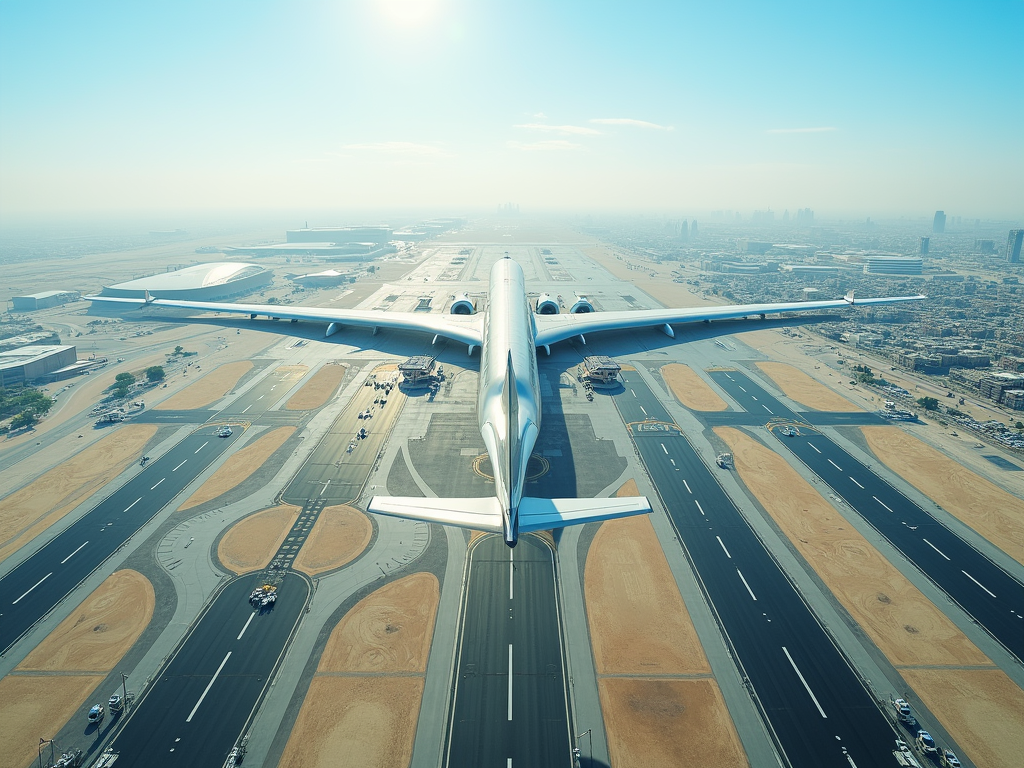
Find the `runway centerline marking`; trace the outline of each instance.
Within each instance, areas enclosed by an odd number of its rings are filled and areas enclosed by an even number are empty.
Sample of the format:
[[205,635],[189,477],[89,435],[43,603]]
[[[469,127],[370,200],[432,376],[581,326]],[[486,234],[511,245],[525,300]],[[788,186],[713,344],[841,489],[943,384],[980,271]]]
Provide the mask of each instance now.
[[513,553],[514,550],[510,549],[510,559],[509,582],[509,599],[514,600],[513,583],[514,570]]
[[685,486],[687,491],[692,495],[692,491],[689,486],[686,480],[684,478],[683,482],[684,486]]
[[762,407],[771,414],[773,415],[773,412],[767,406],[762,404]]
[[166,478],[161,478],[155,485],[151,487],[151,490],[155,490],[155,488],[159,486]]
[[329,480],[325,482],[325,483],[319,494],[319,496],[323,496],[326,490],[329,486],[331,481]]
[[191,712],[186,719],[186,723],[190,723],[193,717],[219,675],[232,653],[230,650],[224,658]]
[[861,489],[864,489],[864,486],[859,483],[856,479],[851,476],[848,478],[856,485]]
[[838,470],[842,472],[842,468],[838,465],[831,459],[826,460],[834,467]]
[[757,400],[756,396],[752,396],[752,398],[754,401],[758,401]]
[[184,465],[184,463],[187,463],[187,459],[183,461],[178,465],[172,469],[172,472],[177,471],[180,467]]
[[252,612],[249,617],[238,636],[237,636],[236,640],[240,640],[244,634],[257,612]]
[[814,450],[821,455],[821,451],[818,449],[816,447],[813,443],[808,442],[808,445]]
[[631,393],[634,396],[632,397],[636,397],[635,391],[632,389],[630,389]]
[[252,404],[249,404],[241,413],[243,414],[247,412],[252,406]]
[[666,448],[662,442],[661,444],[661,448],[662,446],[663,451],[667,456],[668,454],[668,452]]
[[991,597],[996,598],[997,596],[988,589],[970,574],[963,570],[961,572],[966,576],[973,582],[991,596]]
[[257,397],[257,401],[263,399],[264,396],[265,398],[265,395],[261,395],[258,399]]
[[209,444],[209,441],[205,441],[194,453],[196,454],[200,451],[208,444]]
[[924,538],[923,541],[934,550],[948,561],[952,560],[948,556],[934,545],[928,539]]
[[731,556],[724,543],[719,536],[716,535],[716,538],[721,546],[723,550],[729,559],[732,559]]
[[894,512],[890,507],[880,500],[877,496],[873,496],[873,499],[877,502],[887,510],[892,513],[894,513]]
[[650,415],[647,412],[643,407],[644,406],[639,406],[641,410],[642,412],[643,410],[644,415],[646,416]]
[[741,385],[739,385],[739,387],[743,392],[747,392],[747,390]]
[[52,575],[52,572],[46,575],[24,593],[11,604],[13,605],[19,602]]
[[698,500],[695,500],[695,503],[702,515],[706,517],[706,515],[703,509]]
[[782,649],[790,663],[812,700],[823,719],[827,719],[827,716],[813,692],[785,646],[783,646]]
[[130,510],[133,507],[140,501],[141,501],[142,497],[140,497],[137,499],[124,510],[122,511],[126,512]]
[[60,562],[62,564],[66,563],[69,560],[76,554],[85,546],[90,542],[87,541],[82,544],[75,550]]
[[512,694],[513,672],[513,647],[511,643],[509,645],[509,668],[508,693],[507,720],[512,722]]
[[736,569],[739,576],[751,597],[755,602],[757,599],[753,592],[742,573],[739,569]]

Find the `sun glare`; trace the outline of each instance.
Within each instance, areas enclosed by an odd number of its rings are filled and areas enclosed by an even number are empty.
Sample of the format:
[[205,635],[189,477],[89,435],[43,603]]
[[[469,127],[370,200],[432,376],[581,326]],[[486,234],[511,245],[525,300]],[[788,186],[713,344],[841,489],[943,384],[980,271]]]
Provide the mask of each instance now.
[[436,0],[380,0],[380,3],[389,19],[402,25],[411,26],[421,23],[431,16],[437,5]]

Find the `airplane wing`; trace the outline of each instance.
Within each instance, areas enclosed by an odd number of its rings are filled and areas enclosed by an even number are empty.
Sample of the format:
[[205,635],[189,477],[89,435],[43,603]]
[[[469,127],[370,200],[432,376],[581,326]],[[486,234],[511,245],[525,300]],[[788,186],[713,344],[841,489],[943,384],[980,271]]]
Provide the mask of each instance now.
[[679,309],[631,310],[585,313],[579,314],[535,315],[537,332],[535,342],[538,347],[549,345],[575,336],[603,331],[648,327],[662,327],[667,334],[674,337],[672,325],[693,322],[706,321],[789,312],[803,312],[859,306],[915,301],[927,298],[923,295],[861,299],[854,299],[852,293],[841,299],[834,300],[716,306]]
[[344,326],[426,332],[464,343],[473,348],[482,344],[482,315],[455,315],[324,308],[283,305],[220,303],[148,298],[135,299],[89,296],[85,299],[92,301],[132,305],[140,307],[159,307],[176,308],[247,315],[254,318],[258,315],[283,319],[328,323],[326,335],[329,336]]

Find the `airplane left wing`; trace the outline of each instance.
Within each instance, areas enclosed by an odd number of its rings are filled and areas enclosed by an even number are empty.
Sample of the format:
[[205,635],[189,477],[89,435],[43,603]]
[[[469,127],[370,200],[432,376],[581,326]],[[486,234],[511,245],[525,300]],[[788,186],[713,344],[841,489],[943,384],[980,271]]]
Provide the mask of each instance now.
[[328,323],[326,337],[346,326],[369,328],[379,328],[430,333],[464,343],[473,348],[482,344],[482,315],[452,315],[341,309],[284,305],[271,305],[186,301],[150,298],[144,299],[129,299],[95,296],[84,297],[91,301],[131,305],[142,307],[164,307],[248,315],[254,318],[260,315],[283,319]]
[[922,300],[928,297],[922,295],[863,299],[854,299],[852,293],[842,299],[821,301],[752,304],[678,309],[635,310],[598,312],[579,314],[535,315],[537,333],[534,341],[537,347],[546,346],[575,336],[603,331],[648,327],[661,327],[670,336],[674,336],[673,325],[677,324],[789,312],[804,312],[855,306],[894,303]]

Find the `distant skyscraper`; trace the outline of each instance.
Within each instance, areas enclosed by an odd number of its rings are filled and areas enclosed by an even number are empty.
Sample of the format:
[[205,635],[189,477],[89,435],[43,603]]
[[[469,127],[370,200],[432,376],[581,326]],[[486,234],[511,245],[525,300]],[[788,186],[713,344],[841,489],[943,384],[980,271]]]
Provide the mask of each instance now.
[[1009,232],[1006,254],[1007,261],[1011,263],[1020,263],[1021,257],[1022,245],[1024,245],[1024,229],[1016,229]]
[[687,241],[689,236],[689,228],[687,220],[683,220],[680,226],[679,232],[679,236],[682,241]]
[[940,210],[935,212],[933,223],[933,233],[943,233],[945,229],[946,217],[945,212]]
[[692,239],[696,239],[698,235],[698,225],[696,220],[690,225],[690,236]]
[[920,239],[920,255],[927,255],[929,251],[930,238],[926,236],[922,236]]
[[796,216],[796,223],[799,225],[804,225],[808,226],[813,225],[814,219],[814,213],[812,209],[807,208],[805,209],[798,209]]

